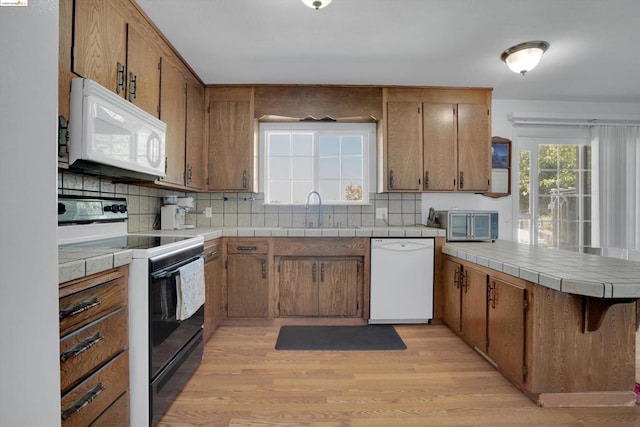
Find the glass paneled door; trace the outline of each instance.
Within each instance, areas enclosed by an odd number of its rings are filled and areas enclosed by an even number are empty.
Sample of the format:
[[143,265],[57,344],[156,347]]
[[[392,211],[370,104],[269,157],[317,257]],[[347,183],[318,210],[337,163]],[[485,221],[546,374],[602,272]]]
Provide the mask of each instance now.
[[518,242],[535,245],[561,248],[581,252],[585,246],[591,246],[592,198],[591,171],[591,149],[587,139],[565,138],[520,138],[518,142],[519,178],[518,213]]

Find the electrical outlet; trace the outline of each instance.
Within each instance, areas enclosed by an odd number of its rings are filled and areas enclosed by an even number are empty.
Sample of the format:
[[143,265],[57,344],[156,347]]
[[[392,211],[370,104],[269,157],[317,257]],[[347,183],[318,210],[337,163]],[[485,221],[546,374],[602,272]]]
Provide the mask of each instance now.
[[376,219],[386,219],[387,217],[387,208],[376,208]]
[[212,208],[210,207],[206,207],[205,210],[204,215],[205,213],[205,217],[210,218],[212,217]]

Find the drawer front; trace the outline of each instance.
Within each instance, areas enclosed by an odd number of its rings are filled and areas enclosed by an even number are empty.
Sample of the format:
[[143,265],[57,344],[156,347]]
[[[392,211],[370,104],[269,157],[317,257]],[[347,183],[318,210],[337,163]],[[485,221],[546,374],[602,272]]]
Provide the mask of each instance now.
[[60,352],[61,388],[63,392],[73,385],[85,375],[106,362],[127,347],[127,308],[123,307],[101,318],[62,338],[60,342]]
[[60,317],[60,332],[62,336],[73,328],[80,327],[115,309],[126,305],[127,298],[126,279],[124,276],[119,278],[99,285],[61,298],[59,303]]
[[125,393],[120,397],[103,413],[91,425],[91,427],[103,427],[126,426],[130,425],[129,393]]
[[129,382],[128,373],[129,358],[128,352],[124,352],[62,397],[61,402],[62,426],[87,426],[108,408],[119,397],[127,390]]
[[204,246],[205,264],[220,256],[221,255],[220,250],[220,239],[214,239],[216,240],[207,241]]
[[247,240],[245,241],[232,241],[228,242],[227,248],[228,254],[256,253],[263,254],[268,253],[269,246],[268,241],[262,240]]

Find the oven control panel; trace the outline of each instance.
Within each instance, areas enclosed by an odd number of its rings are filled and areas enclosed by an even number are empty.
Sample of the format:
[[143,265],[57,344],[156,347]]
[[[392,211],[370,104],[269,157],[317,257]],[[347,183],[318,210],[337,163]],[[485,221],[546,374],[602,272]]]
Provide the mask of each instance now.
[[127,201],[125,198],[100,198],[88,196],[76,196],[58,195],[58,225],[75,224],[84,224],[104,222],[122,221],[126,220],[128,216]]

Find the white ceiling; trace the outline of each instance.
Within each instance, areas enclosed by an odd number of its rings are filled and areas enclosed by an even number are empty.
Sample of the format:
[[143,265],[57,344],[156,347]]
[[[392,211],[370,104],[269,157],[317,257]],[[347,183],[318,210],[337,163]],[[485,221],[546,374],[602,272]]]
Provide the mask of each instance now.
[[[317,11],[304,6],[300,0],[137,0],[138,3],[206,84],[231,84],[254,83],[460,86],[493,87],[496,99],[556,100],[608,102],[640,102],[640,0],[335,0],[326,8]],[[500,58],[502,51],[511,46],[528,40],[546,40],[551,46],[538,66],[524,77],[509,70]]]

